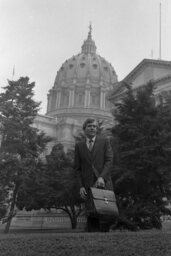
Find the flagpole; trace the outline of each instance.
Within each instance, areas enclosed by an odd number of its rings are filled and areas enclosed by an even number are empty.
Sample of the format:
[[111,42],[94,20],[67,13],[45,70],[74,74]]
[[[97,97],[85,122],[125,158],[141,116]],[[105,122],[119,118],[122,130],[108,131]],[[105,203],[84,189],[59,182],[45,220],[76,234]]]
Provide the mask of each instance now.
[[161,3],[160,1],[159,10],[159,60],[161,60]]

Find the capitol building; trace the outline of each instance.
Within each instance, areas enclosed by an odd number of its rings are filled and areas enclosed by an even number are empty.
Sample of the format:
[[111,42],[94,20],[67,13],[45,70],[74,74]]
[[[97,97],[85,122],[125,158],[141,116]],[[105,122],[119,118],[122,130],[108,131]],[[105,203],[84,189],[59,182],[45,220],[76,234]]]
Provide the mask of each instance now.
[[117,75],[113,67],[105,58],[96,53],[96,45],[92,37],[92,30],[90,25],[87,39],[83,42],[80,53],[74,55],[63,63],[57,73],[54,83],[47,96],[48,96],[47,111],[45,115],[38,115],[35,120],[34,126],[43,131],[48,135],[52,137],[52,142],[48,144],[45,155],[50,153],[52,147],[57,143],[62,143],[65,149],[72,148],[75,142],[74,137],[81,131],[84,120],[89,117],[93,117],[102,122],[105,129],[114,125],[114,118],[111,112],[115,103],[121,100],[125,93],[125,89],[124,82],[131,84],[133,89],[136,90],[140,87],[146,84],[151,80],[155,83],[155,94],[156,102],[160,102],[165,96],[171,92],[171,61],[148,59],[143,59],[122,81],[118,81]]
[[111,64],[102,57],[96,53],[96,45],[92,38],[91,25],[90,28],[87,39],[83,42],[80,53],[74,55],[63,63],[58,71],[53,85],[48,94],[47,113],[44,115],[39,115],[36,117],[34,125],[39,129],[43,130],[45,133],[53,138],[53,142],[48,146],[46,154],[48,153],[53,145],[51,144],[62,143],[65,149],[73,147],[75,142],[74,137],[82,129],[82,125],[85,119],[89,117],[93,117],[100,121],[104,120],[102,124],[106,127],[113,125],[113,117],[110,110],[113,104],[105,98],[109,92],[113,90],[117,83],[117,75]]

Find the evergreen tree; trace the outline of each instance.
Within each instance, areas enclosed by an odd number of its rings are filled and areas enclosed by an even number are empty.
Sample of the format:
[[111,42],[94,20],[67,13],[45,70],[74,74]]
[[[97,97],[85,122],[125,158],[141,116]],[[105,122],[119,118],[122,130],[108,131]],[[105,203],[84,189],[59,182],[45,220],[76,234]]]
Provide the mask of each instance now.
[[116,105],[117,110],[115,113],[115,117],[117,124],[113,129],[113,134],[117,141],[116,145],[118,150],[114,163],[113,177],[115,190],[118,196],[118,200],[120,211],[122,218],[134,223],[141,228],[152,227],[161,228],[161,216],[165,214],[171,214],[167,206],[167,205],[171,195],[171,189],[170,185],[171,181],[171,167],[170,163],[171,155],[171,113],[169,103],[161,105],[156,105],[153,94],[153,85],[151,81],[147,86],[140,88],[135,94],[130,86],[126,86],[128,90],[125,98],[123,98],[122,102]]
[[18,191],[30,169],[35,169],[36,162],[40,154],[44,149],[46,144],[51,138],[46,137],[44,133],[33,127],[33,123],[39,109],[40,103],[33,100],[34,93],[33,90],[35,83],[29,83],[29,77],[22,77],[16,81],[8,81],[8,85],[2,89],[6,90],[0,94],[0,132],[1,136],[0,161],[0,181],[2,185],[8,187],[11,195],[12,193],[9,212],[5,232],[9,231],[11,220],[14,213]]
[[25,183],[21,189],[18,195],[17,206],[21,209],[25,208],[27,210],[40,209],[42,208],[46,210],[55,209],[61,209],[67,213],[71,221],[71,225],[74,230],[77,224],[77,219],[80,214],[82,210],[82,201],[79,195],[79,189],[76,174],[73,167],[73,151],[69,151],[65,154],[63,146],[61,143],[55,145],[52,149],[50,155],[46,156],[47,162],[46,164],[39,163],[37,167],[37,171],[34,176],[30,175],[29,179]]
[[53,147],[51,154],[47,158],[47,163],[49,179],[49,185],[52,189],[52,194],[56,194],[54,198],[53,195],[50,199],[50,203],[54,205],[56,209],[61,209],[67,213],[70,219],[71,223],[72,229],[75,229],[77,225],[77,219],[82,211],[82,204],[83,202],[80,197],[79,190],[79,185],[76,174],[74,168],[74,153],[72,150],[68,150],[66,154],[64,151],[63,145],[59,143]]

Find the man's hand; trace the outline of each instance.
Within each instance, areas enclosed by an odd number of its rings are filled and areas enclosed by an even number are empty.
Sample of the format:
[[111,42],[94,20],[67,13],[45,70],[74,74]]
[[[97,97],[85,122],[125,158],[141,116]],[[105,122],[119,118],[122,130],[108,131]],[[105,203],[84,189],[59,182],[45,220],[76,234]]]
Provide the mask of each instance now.
[[81,187],[80,190],[80,194],[81,198],[85,200],[87,197],[87,193],[84,187]]
[[101,187],[104,188],[105,187],[105,183],[103,178],[101,177],[99,177],[96,182],[95,186],[97,187]]

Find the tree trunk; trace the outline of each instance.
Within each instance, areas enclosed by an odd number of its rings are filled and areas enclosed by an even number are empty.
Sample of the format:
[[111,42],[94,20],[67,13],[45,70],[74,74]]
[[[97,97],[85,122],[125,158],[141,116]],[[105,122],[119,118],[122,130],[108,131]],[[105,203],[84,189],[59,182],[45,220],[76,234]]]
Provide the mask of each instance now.
[[71,225],[72,229],[76,229],[77,225],[77,215],[75,209],[75,207],[71,205],[69,206],[65,206],[65,210],[68,214],[71,222]]
[[9,215],[8,213],[7,223],[4,230],[4,234],[5,232],[6,234],[10,232],[9,231],[12,219],[14,215],[14,211],[16,199],[17,194],[18,190],[18,186],[16,185],[13,193],[12,200],[10,208]]
[[71,221],[71,223],[72,229],[76,229],[77,225],[77,217],[76,216],[72,216]]

